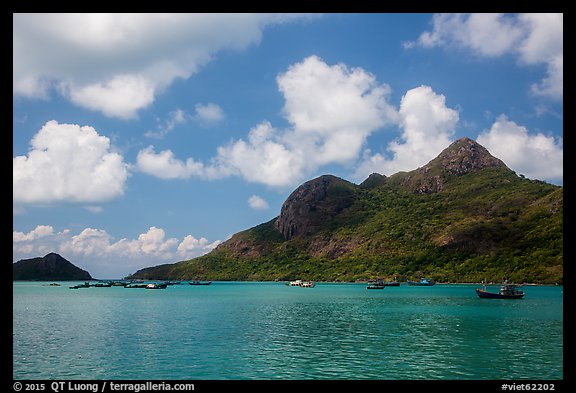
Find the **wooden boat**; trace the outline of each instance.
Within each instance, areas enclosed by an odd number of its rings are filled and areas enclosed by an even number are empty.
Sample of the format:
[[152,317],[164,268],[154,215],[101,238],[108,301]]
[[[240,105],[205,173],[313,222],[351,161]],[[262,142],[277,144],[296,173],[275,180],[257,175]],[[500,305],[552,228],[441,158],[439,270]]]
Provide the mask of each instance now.
[[150,283],[145,286],[146,289],[165,289],[167,288],[167,284],[165,283]]
[[90,286],[89,282],[85,282],[84,284],[79,284],[72,286],[68,287],[71,289],[87,288],[91,287]]
[[306,288],[311,288],[315,287],[315,283],[312,281],[305,281],[298,279],[299,280],[292,281],[288,283],[286,283],[286,285],[291,286],[296,286]]
[[476,293],[480,298],[497,299],[522,299],[525,295],[525,293],[517,288],[517,285],[511,284],[505,284],[501,286],[501,287],[498,293],[490,292],[486,291],[485,285],[483,289],[476,289]]
[[131,283],[129,284],[124,286],[124,288],[132,289],[135,288],[146,288],[147,284],[141,283]]
[[194,281],[190,281],[189,284],[190,285],[196,286],[201,285],[209,285],[213,282],[210,281],[206,282]]
[[382,279],[376,279],[375,281],[371,282],[369,282],[369,284],[367,287],[367,289],[384,289],[386,285],[383,281]]
[[407,281],[407,284],[410,286],[431,286],[435,285],[435,281],[433,280],[429,280],[425,278],[423,278],[419,280],[421,281],[416,282],[414,281]]

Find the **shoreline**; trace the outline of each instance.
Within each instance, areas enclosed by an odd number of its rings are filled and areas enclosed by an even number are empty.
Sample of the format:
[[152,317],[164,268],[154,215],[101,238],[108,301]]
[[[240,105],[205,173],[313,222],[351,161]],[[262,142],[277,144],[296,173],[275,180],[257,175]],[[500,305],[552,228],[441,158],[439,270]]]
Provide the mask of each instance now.
[[[129,281],[131,280],[115,279],[93,279],[89,280],[13,280],[13,283],[17,282],[26,283],[56,283],[61,282],[70,283],[74,282],[97,281]],[[294,280],[204,280],[207,281],[211,281],[215,283],[287,283]],[[323,284],[360,284],[364,285],[369,283],[369,280],[345,281],[323,281],[309,280],[316,283]],[[436,282],[435,285],[484,285],[484,282]],[[511,282],[510,284],[514,284],[520,286],[564,286],[560,283],[515,283]],[[154,279],[149,279],[145,280],[141,279],[137,279],[132,281],[150,282],[179,281],[186,282],[195,280],[176,280]],[[487,282],[486,286],[495,286],[502,285],[502,282]],[[400,285],[407,285],[407,281],[400,281]]]

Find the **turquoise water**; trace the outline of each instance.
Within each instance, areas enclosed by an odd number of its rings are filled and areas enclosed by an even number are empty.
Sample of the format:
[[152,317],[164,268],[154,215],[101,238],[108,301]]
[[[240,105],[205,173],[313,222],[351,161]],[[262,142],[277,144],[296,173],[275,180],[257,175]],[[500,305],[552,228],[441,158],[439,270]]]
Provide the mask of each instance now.
[[436,285],[432,287],[388,287],[383,290],[367,290],[364,284],[338,284],[318,283],[315,288],[288,287],[284,283],[216,282],[209,286],[174,285],[164,290],[129,289],[118,287],[69,290],[70,282],[58,287],[49,286],[44,282],[14,282],[13,287],[13,379],[194,379],[383,379],[387,380],[444,379],[563,379],[563,287],[523,286],[526,296],[521,300],[478,299],[472,285]]

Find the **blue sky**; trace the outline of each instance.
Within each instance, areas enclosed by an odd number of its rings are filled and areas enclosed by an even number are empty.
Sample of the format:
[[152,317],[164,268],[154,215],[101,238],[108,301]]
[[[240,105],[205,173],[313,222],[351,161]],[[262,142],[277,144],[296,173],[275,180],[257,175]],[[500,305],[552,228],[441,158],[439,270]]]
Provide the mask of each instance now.
[[122,277],[144,267],[184,260],[203,255],[237,232],[275,218],[288,195],[303,182],[328,172],[358,184],[374,171],[387,175],[423,166],[456,139],[466,136],[476,140],[520,175],[563,185],[563,15],[554,14],[169,14],[13,14],[13,261],[56,252],[100,279]]

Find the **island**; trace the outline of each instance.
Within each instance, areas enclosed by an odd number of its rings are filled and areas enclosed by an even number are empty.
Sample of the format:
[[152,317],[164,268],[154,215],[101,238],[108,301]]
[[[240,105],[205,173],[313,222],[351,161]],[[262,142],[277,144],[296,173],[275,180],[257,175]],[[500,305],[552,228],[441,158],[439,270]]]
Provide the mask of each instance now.
[[13,280],[42,281],[65,281],[88,280],[92,280],[90,273],[76,266],[58,254],[54,253],[49,253],[43,257],[39,257],[28,259],[23,259],[13,264]]

